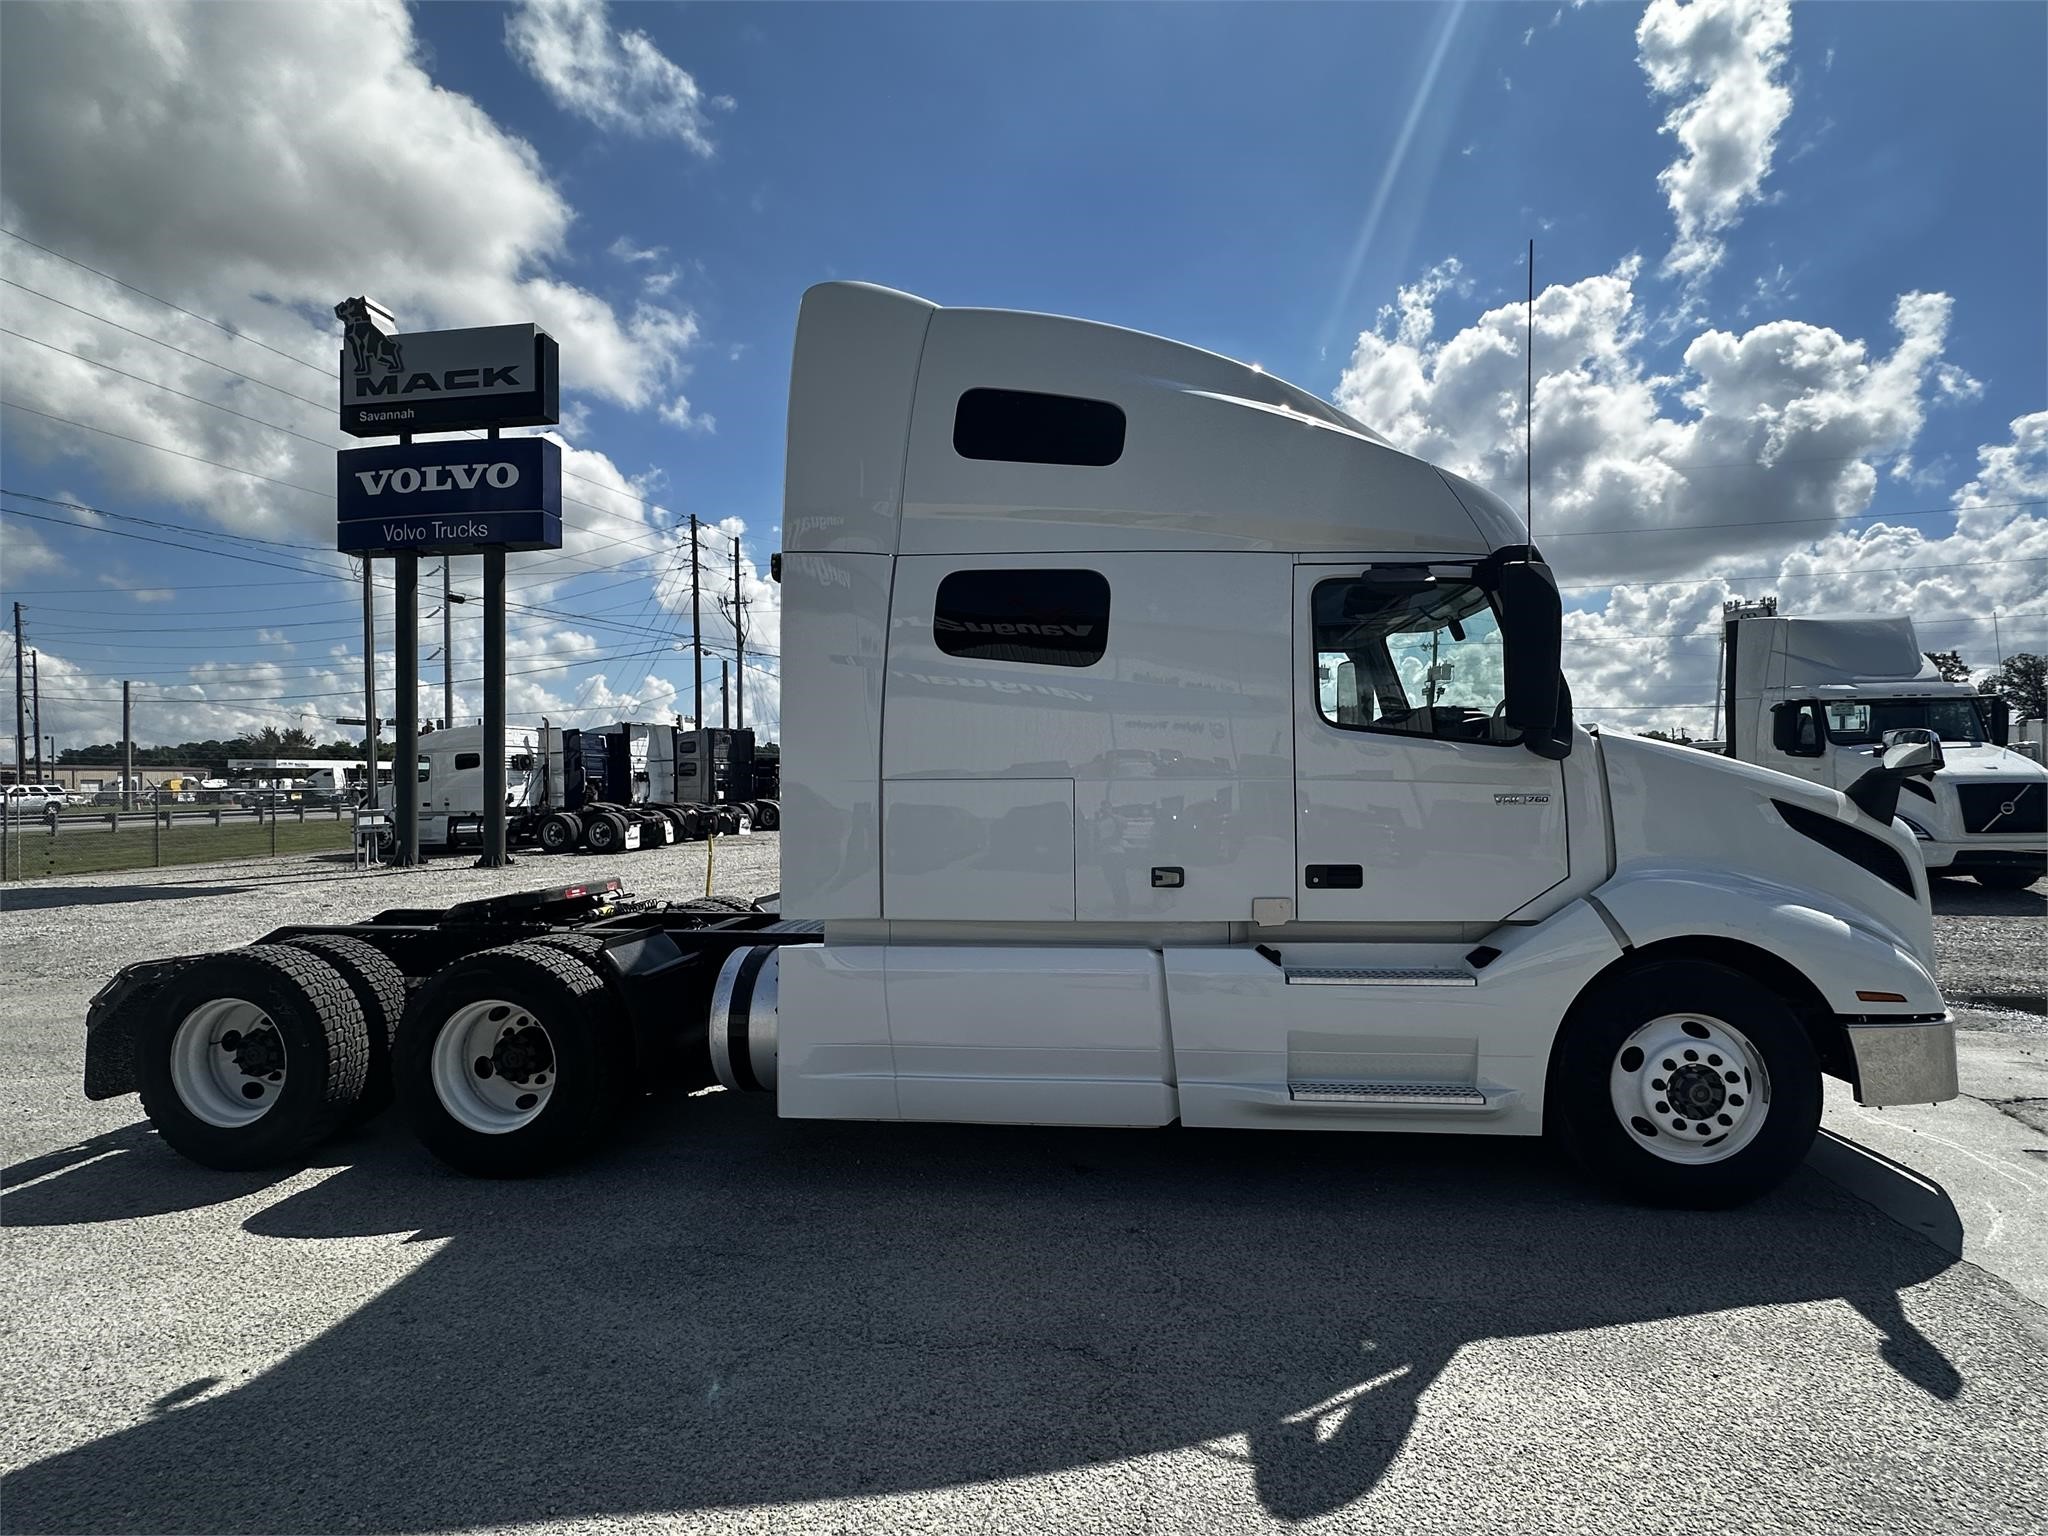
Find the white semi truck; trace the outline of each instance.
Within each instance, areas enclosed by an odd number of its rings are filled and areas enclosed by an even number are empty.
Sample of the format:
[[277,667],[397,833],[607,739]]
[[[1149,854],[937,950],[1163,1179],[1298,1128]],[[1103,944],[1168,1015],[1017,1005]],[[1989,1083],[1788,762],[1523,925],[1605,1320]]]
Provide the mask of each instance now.
[[2007,701],[1945,680],[1922,652],[1910,617],[1800,617],[1768,615],[1729,618],[1725,631],[1724,683],[1729,755],[1843,791],[1860,779],[1896,732],[1930,734],[1941,742],[1945,765],[1927,779],[1908,781],[1898,815],[1917,842],[1929,873],[1972,876],[1993,889],[2020,890],[2048,873],[2048,767],[2010,748]]
[[131,965],[96,997],[88,1020],[87,1095],[134,1092],[169,1144],[215,1167],[284,1161],[395,1091],[418,1138],[449,1164],[481,1175],[541,1172],[603,1141],[635,1094],[712,1084],[769,1094],[782,1117],[1560,1136],[1596,1174],[1645,1199],[1712,1206],[1750,1198],[1790,1172],[1816,1134],[1823,1073],[1847,1079],[1867,1105],[1942,1101],[1956,1094],[1953,1030],[1936,982],[1927,883],[1915,839],[1891,811],[1900,784],[1939,765],[1938,744],[1902,743],[1868,766],[1851,793],[1704,753],[1577,726],[1560,670],[1561,600],[1519,518],[1489,492],[1400,451],[1326,403],[1249,366],[1146,334],[1042,315],[945,308],[874,286],[828,283],[805,295],[794,350],[783,532],[783,891],[764,903],[630,901],[613,882],[272,933],[246,949]]

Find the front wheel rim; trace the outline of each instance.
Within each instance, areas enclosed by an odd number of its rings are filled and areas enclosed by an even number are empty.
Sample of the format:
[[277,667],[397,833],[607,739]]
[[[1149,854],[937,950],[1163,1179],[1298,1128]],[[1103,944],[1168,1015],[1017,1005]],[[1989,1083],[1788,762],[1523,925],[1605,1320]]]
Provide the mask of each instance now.
[[550,1035],[528,1010],[503,1000],[485,999],[460,1007],[445,1020],[436,1037],[430,1064],[433,1089],[441,1105],[460,1125],[479,1134],[502,1135],[527,1127],[544,1112],[557,1084],[556,1058]]
[[178,1099],[189,1112],[204,1123],[222,1129],[241,1129],[266,1116],[284,1091],[289,1066],[282,1034],[260,1006],[242,999],[229,997],[211,1000],[188,1013],[172,1036],[169,1073]]
[[1638,1147],[1663,1161],[1694,1166],[1722,1162],[1737,1155],[1753,1141],[1769,1116],[1772,1086],[1762,1054],[1746,1036],[1723,1020],[1697,1013],[1675,1013],[1659,1017],[1634,1030],[1618,1047],[1610,1069],[1610,1100],[1616,1116]]

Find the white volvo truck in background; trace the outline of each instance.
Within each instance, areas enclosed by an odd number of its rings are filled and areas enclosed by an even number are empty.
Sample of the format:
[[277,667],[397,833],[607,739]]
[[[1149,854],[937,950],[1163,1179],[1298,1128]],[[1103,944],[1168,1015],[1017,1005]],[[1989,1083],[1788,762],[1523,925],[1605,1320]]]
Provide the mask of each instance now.
[[1800,617],[1765,615],[1726,620],[1724,679],[1728,755],[1845,791],[1869,770],[1891,732],[1927,733],[1940,740],[1945,765],[1929,778],[1906,781],[1898,815],[1917,841],[1929,873],[1972,876],[1995,889],[2018,890],[2048,873],[2048,767],[2008,747],[2007,701],[1943,679],[1921,650],[1910,617]]
[[709,1083],[771,1094],[782,1117],[1561,1136],[1596,1174],[1651,1200],[1723,1205],[1766,1190],[1801,1161],[1818,1126],[1824,1072],[1876,1105],[1939,1101],[1956,1094],[1953,1030],[1936,984],[1927,883],[1914,837],[1891,813],[1900,784],[1939,765],[1937,744],[1904,743],[1869,765],[1852,794],[1716,756],[1574,725],[1560,669],[1561,600],[1520,519],[1489,492],[1400,451],[1329,405],[1252,367],[1152,336],[1046,315],[951,309],[869,285],[829,283],[805,295],[794,352],[783,534],[783,887],[778,904],[629,901],[609,882],[273,933],[247,949],[131,965],[100,993],[88,1018],[87,1095],[136,1091],[167,1143],[226,1168],[286,1159],[395,1090],[419,1139],[453,1166],[486,1175],[544,1171],[602,1142],[633,1095]]

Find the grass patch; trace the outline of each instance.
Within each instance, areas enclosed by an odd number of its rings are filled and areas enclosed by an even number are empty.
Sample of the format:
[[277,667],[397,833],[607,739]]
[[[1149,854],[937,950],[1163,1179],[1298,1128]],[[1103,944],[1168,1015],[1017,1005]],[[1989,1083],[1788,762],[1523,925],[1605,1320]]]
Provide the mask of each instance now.
[[4,878],[10,881],[132,869],[197,864],[229,860],[347,850],[352,845],[352,824],[348,819],[310,818],[302,824],[296,820],[228,823],[215,828],[211,823],[175,822],[168,826],[125,826],[117,831],[66,828],[53,837],[37,826],[6,840]]

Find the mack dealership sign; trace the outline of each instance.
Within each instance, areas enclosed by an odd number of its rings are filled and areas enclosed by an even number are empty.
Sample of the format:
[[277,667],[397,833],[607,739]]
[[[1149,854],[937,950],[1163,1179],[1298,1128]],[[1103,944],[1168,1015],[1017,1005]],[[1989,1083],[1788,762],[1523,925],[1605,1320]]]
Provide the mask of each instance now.
[[345,346],[340,357],[340,426],[350,436],[373,437],[496,426],[549,425],[559,420],[556,342],[532,324],[392,334],[389,314],[373,301],[357,297],[335,307],[345,326]]
[[441,441],[343,450],[337,454],[338,551],[362,554],[476,553],[481,551],[559,549],[562,544],[560,447],[544,438]]

